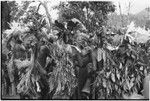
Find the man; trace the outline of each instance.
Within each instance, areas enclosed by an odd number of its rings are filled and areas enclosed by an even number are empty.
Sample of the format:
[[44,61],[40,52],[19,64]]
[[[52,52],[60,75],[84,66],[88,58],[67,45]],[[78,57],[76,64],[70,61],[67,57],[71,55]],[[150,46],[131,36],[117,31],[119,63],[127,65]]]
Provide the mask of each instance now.
[[71,20],[70,19],[67,23],[67,28],[69,31],[73,31],[75,28],[75,26],[76,28],[79,23],[80,22],[74,22]]
[[68,39],[67,38],[66,28],[65,27],[62,23],[58,22],[58,20],[55,20],[54,26],[55,25],[58,29],[59,27],[58,31],[59,30],[58,34],[57,32],[58,38],[63,38],[61,39],[65,42],[63,43],[67,43]]
[[62,30],[66,29],[65,28],[63,24],[59,22],[57,21],[59,20],[55,20],[55,26]]
[[[7,46],[6,46],[9,50],[10,52],[11,50],[12,55],[10,61],[11,62],[9,62],[7,67],[10,80],[12,89],[12,94],[15,95],[16,95],[17,91],[16,92],[17,88],[16,87],[19,81],[18,69],[16,67],[13,62],[14,59],[19,59],[23,60],[26,59],[26,52],[25,48],[22,43],[23,43],[19,34],[21,33],[21,32],[17,30],[13,32],[16,34],[12,36],[11,36],[8,41],[7,44]],[[11,44],[12,42],[13,44],[13,45]]]
[[[47,41],[43,39],[40,40],[41,43],[38,51],[38,55],[37,60],[40,65],[41,65],[40,70],[45,72],[42,76],[41,74],[41,78],[38,80],[41,91],[39,92],[40,96],[39,100],[40,99],[48,99],[49,95],[49,85],[47,75],[48,73],[53,71],[53,67],[49,64],[49,65],[46,64],[47,58],[48,57],[52,58],[51,57],[50,54],[50,50],[48,46],[47,46],[45,42]],[[53,60],[52,62],[54,62]]]

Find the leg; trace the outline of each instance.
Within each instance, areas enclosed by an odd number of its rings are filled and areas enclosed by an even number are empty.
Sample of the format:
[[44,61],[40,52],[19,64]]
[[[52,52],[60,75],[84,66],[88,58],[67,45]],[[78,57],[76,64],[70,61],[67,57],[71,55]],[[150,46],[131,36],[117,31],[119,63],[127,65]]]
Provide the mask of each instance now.
[[87,68],[79,68],[79,76],[78,81],[79,79],[78,84],[78,99],[81,99],[81,96],[82,90],[86,82],[87,78],[88,72]]

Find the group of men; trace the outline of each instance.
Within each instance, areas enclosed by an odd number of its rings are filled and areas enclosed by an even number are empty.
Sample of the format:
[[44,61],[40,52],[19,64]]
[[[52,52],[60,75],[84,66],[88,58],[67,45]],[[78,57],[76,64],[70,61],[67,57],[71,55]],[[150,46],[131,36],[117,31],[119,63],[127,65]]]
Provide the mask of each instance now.
[[[72,44],[72,39],[71,35],[74,35],[74,30],[75,32],[76,27],[78,27],[81,23],[77,21],[70,20],[66,22],[66,25],[62,23],[58,22],[60,21],[55,20],[55,26],[59,28],[60,32],[59,30],[59,33],[57,34],[59,39],[60,37],[64,42],[66,44]],[[150,98],[148,97],[149,95],[149,87],[148,83],[150,82],[148,82],[150,78],[150,76],[147,76],[144,81],[144,95],[146,98]],[[20,37],[16,37],[16,40],[15,38],[17,45],[16,43],[16,47],[13,48],[15,49],[19,49],[17,48],[22,49],[19,51],[24,52],[25,52],[25,48],[24,50],[23,47],[20,47],[22,43],[20,39],[17,39]],[[19,57],[21,56],[22,58],[23,54],[21,53],[22,54],[16,54],[16,51],[18,50],[14,50],[14,55],[15,53],[17,57],[19,55]],[[43,63],[40,64],[44,63],[43,67],[45,66],[45,62],[40,61],[44,59],[43,58],[42,56],[41,58],[38,59],[42,59],[38,61]],[[47,51],[47,54],[49,50],[45,48],[42,49],[45,49],[45,51],[43,51],[45,54]],[[42,50],[41,48],[41,53],[42,51]],[[41,56],[43,55],[38,55]],[[45,47],[44,45],[43,47]]]

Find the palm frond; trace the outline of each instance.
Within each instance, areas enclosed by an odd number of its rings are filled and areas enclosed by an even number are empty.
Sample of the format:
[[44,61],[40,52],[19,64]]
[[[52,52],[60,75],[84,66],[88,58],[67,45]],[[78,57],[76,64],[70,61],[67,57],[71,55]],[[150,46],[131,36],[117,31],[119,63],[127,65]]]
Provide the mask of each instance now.
[[14,21],[9,24],[10,25],[10,29],[5,30],[4,33],[6,33],[6,34],[8,38],[12,36],[13,36],[27,32],[29,30],[28,27],[23,26],[18,22]]

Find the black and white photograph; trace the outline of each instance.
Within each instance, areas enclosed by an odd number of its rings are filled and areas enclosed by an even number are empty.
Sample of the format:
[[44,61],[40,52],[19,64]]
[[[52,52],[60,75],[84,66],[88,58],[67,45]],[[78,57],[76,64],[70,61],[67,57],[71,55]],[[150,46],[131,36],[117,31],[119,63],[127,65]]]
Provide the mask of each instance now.
[[1,85],[1,100],[130,100],[149,100],[150,82],[150,0],[98,0],[94,1],[90,0],[27,0],[9,0],[7,1],[0,1],[1,9]]

